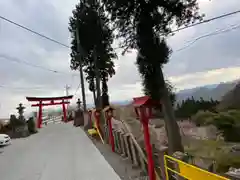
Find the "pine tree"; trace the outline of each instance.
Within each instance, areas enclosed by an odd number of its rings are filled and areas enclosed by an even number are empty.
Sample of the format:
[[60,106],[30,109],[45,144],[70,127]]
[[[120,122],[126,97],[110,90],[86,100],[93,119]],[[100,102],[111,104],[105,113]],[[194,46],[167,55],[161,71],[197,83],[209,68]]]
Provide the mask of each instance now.
[[[95,71],[96,67],[100,73],[100,78],[105,87],[107,87],[107,80],[115,74],[113,59],[117,57],[112,47],[112,44],[114,39],[113,30],[109,26],[109,19],[107,18],[103,8],[100,3],[93,0],[81,0],[79,4],[77,4],[75,9],[73,10],[73,14],[70,18],[69,29],[72,35],[71,58],[71,68],[76,71],[82,63],[87,80],[89,84],[89,89],[93,91],[94,100],[99,102],[101,97],[96,97],[95,91],[97,91],[97,94],[101,94],[95,85],[96,77],[97,76]],[[83,55],[82,62],[80,62],[77,56],[77,49],[76,30],[78,30],[79,37],[82,49],[84,53]],[[103,92],[108,96],[107,91]],[[95,57],[98,61],[94,62]]]

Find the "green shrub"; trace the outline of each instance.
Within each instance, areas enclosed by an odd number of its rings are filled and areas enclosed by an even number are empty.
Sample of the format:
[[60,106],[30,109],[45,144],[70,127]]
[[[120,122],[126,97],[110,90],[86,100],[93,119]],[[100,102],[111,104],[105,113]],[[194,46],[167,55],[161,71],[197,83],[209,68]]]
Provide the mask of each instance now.
[[213,118],[212,124],[216,126],[223,134],[225,141],[236,142],[240,142],[240,120],[238,116],[238,112],[230,111],[226,111],[228,112],[222,112],[215,116]]
[[233,155],[229,155],[225,154],[226,155],[223,155],[217,159],[216,164],[216,171],[219,173],[226,173],[229,169],[231,167],[236,168],[240,168],[240,158],[238,155],[237,157]]
[[240,111],[238,110],[231,110],[227,111],[228,114],[232,116],[237,120],[235,121],[239,121],[240,123]]
[[196,125],[199,126],[208,125],[212,123],[210,122],[214,119],[212,119],[216,114],[212,112],[208,111],[199,111],[193,116],[191,117],[193,118],[191,118]]
[[25,121],[19,120],[15,115],[11,115],[10,118],[10,125],[9,125],[14,131],[17,127],[25,125]]
[[193,123],[194,121],[197,126],[212,125],[213,125],[218,128],[218,130],[222,132],[223,136],[226,141],[235,142],[240,142],[240,111],[236,110],[228,110],[230,111],[226,111],[218,113],[213,113],[209,111],[200,111],[192,117]]

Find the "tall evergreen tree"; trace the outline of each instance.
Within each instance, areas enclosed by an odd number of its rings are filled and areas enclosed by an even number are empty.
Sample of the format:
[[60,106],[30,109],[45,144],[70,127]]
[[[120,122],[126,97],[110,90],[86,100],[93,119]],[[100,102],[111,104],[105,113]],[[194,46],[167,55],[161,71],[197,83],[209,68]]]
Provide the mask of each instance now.
[[[127,48],[134,48],[138,49],[138,56],[137,63],[142,76],[144,83],[148,83],[147,87],[155,88],[155,91],[151,91],[152,98],[162,102],[163,104],[163,109],[165,116],[165,122],[169,143],[169,148],[170,152],[183,151],[179,129],[175,119],[168,91],[165,82],[162,70],[163,64],[167,63],[170,51],[163,37],[171,31],[171,24],[175,23],[177,26],[186,25],[193,22],[197,19],[201,19],[201,17],[198,13],[198,9],[197,0],[152,0],[102,0],[104,3],[106,8],[111,15],[112,20],[119,31],[118,36],[124,39],[121,45]],[[150,78],[152,78],[150,82]]]
[[95,77],[95,73],[93,67],[89,66],[91,67],[88,67],[84,69],[86,76],[86,81],[87,81],[89,85],[89,90],[92,92],[93,96],[94,104],[96,107],[96,103],[97,99],[96,96],[96,92]]
[[[109,21],[105,13],[103,8],[100,3],[93,0],[81,0],[80,2],[73,11],[73,15],[74,16],[70,17],[69,30],[72,35],[72,43],[71,50],[72,48],[71,57],[71,68],[74,70],[78,69],[80,64],[82,63],[86,77],[87,81],[88,81],[90,90],[92,90],[94,96],[96,96],[95,91],[98,90],[95,85],[96,73],[94,69],[98,69],[100,74],[100,78],[105,87],[104,92],[108,97],[107,85],[107,80],[115,74],[113,59],[117,57],[111,45],[112,45],[114,39],[113,32],[109,27]],[[78,31],[80,42],[84,53],[83,55],[82,62],[77,58],[77,49],[76,30]],[[94,99],[99,101],[101,97],[94,97]],[[101,94],[100,91],[96,94]]]

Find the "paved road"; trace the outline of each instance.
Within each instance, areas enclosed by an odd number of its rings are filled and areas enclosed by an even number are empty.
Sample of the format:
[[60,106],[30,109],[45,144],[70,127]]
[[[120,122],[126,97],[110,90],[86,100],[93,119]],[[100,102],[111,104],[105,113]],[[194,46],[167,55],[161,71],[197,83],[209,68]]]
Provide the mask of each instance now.
[[0,167],[0,179],[3,180],[120,180],[119,176],[114,171],[104,158],[80,128],[74,128],[71,124],[52,124],[42,129],[39,133],[24,139],[13,140],[12,145],[0,149]]

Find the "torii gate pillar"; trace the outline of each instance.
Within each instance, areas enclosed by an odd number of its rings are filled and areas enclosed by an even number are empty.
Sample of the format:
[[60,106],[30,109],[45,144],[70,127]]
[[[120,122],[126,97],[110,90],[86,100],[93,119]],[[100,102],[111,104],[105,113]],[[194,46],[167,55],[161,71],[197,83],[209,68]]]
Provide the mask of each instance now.
[[39,101],[39,107],[38,120],[37,127],[40,128],[41,128],[42,122],[42,101]]
[[67,116],[65,104],[63,99],[62,101],[62,106],[63,114],[63,118],[64,122],[67,122]]

